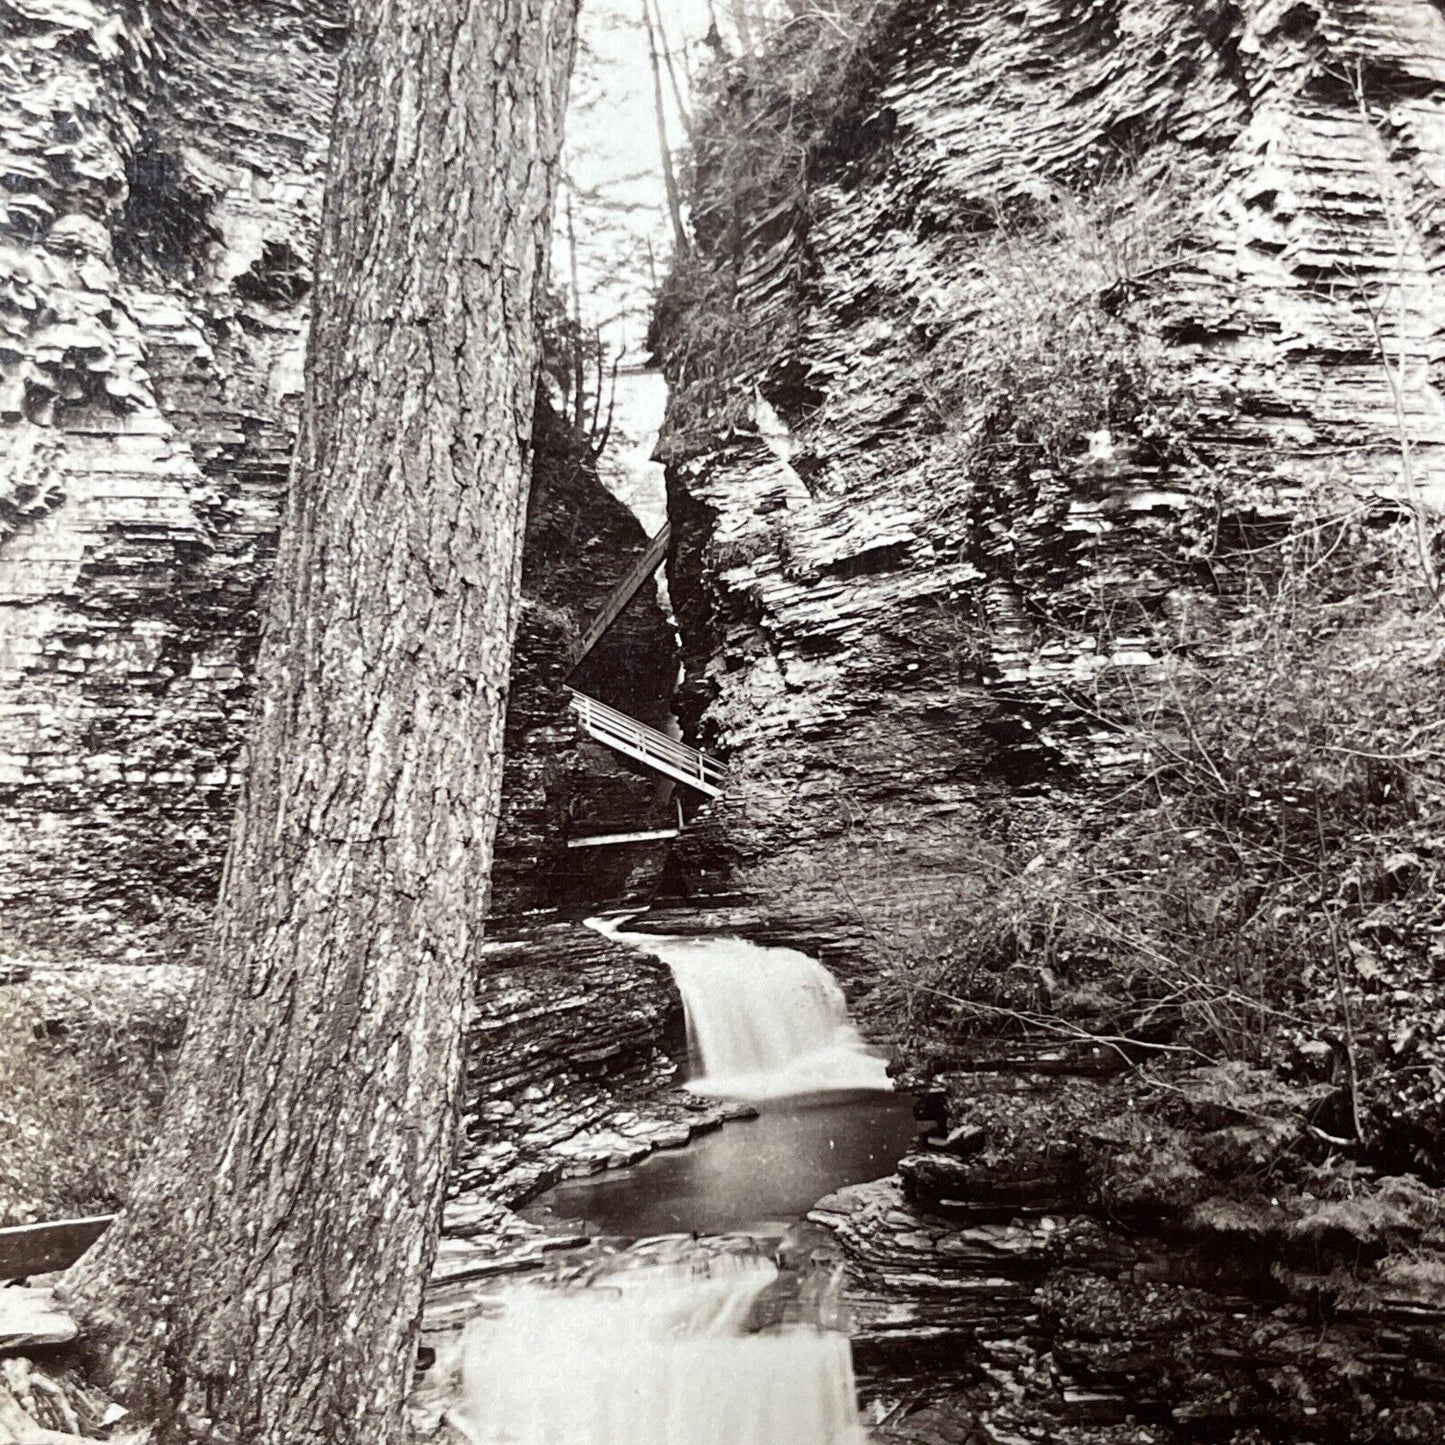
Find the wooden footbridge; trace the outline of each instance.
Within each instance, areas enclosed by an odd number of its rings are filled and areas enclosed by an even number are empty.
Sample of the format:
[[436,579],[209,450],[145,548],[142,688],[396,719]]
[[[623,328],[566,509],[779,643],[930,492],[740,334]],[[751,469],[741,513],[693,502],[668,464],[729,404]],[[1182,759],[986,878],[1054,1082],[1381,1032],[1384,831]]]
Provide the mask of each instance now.
[[570,689],[573,711],[584,731],[628,758],[711,797],[720,796],[726,775],[726,768],[715,759],[574,689]]
[[[726,778],[726,768],[716,759],[569,686],[572,712],[583,732],[635,763],[711,798],[720,797]],[[663,562],[671,542],[670,524],[665,524],[621,580],[615,586],[574,649],[570,676],[574,675]],[[570,839],[568,847],[584,847],[676,837],[681,827],[681,811],[679,807],[679,827]]]

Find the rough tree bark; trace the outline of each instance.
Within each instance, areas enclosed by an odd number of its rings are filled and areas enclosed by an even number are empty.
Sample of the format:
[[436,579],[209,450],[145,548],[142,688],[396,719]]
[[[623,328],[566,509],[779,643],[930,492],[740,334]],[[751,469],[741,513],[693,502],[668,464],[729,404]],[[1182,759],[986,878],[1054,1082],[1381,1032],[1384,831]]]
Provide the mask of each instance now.
[[124,1215],[67,1282],[102,1337],[110,1381],[162,1423],[163,1437],[285,1445],[395,1440],[437,1231],[459,1094],[462,1021],[481,932],[499,798],[503,713],[515,617],[538,343],[533,307],[545,270],[578,0],[382,0],[355,4],[336,108],[301,425],[259,673],[249,764],[218,907],[213,960],[198,994],[158,1143]]

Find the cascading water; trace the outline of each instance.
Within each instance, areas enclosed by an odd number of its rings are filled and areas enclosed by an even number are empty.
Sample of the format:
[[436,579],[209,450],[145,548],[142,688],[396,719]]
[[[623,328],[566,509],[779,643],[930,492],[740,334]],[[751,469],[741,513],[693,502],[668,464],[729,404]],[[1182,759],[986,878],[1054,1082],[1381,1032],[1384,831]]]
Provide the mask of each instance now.
[[670,966],[684,1003],[691,1050],[702,1071],[686,1084],[695,1093],[757,1100],[848,1091],[886,1091],[892,1088],[883,1059],[868,1049],[850,1022],[844,994],[833,976],[817,961],[792,949],[759,946],[741,939],[628,934],[610,921],[594,920],[594,928],[660,958]]
[[629,1255],[616,1256],[597,1277],[568,1288],[522,1287],[502,1297],[497,1315],[471,1322],[463,1339],[460,1394],[448,1417],[476,1445],[809,1445],[863,1445],[867,1438],[858,1421],[849,1341],[838,1331],[797,1324],[762,1332],[746,1333],[757,1299],[777,1280],[777,1267],[764,1256],[682,1252],[673,1262],[652,1262],[644,1245],[641,1265]]
[[611,921],[593,920],[598,930],[669,964],[683,999],[697,1074],[687,1086],[696,1092],[763,1101],[758,1117],[626,1170],[560,1184],[536,1202],[542,1218],[578,1218],[614,1240],[667,1230],[688,1231],[639,1242],[564,1282],[513,1288],[468,1327],[461,1346],[460,1382],[448,1416],[477,1445],[867,1445],[858,1416],[850,1343],[836,1316],[836,1274],[812,1261],[783,1275],[762,1241],[783,1239],[821,1195],[845,1182],[878,1177],[892,1168],[913,1130],[909,1102],[892,1094],[883,1059],[868,1050],[850,1022],[843,992],[825,968],[804,954],[724,937],[692,938],[630,934]]

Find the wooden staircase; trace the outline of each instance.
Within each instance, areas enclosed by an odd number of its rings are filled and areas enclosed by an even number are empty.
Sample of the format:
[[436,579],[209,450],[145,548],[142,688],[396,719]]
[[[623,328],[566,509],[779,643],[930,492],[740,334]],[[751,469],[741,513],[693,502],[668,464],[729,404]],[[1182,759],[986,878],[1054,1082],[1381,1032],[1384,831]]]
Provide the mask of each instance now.
[[[569,686],[571,709],[581,729],[591,737],[638,764],[714,799],[721,795],[727,769],[715,759]],[[670,524],[665,523],[608,597],[572,653],[573,676],[666,557],[671,540]],[[682,824],[682,812],[679,806],[677,828],[649,829],[569,840],[568,847],[586,847],[664,839],[677,836]]]
[[721,796],[727,769],[717,760],[570,687],[572,710],[583,730],[595,739],[636,762],[711,797]]
[[653,575],[666,557],[670,542],[670,523],[665,523],[629,571],[615,587],[572,652],[572,673],[576,670],[603,638],[641,588]]

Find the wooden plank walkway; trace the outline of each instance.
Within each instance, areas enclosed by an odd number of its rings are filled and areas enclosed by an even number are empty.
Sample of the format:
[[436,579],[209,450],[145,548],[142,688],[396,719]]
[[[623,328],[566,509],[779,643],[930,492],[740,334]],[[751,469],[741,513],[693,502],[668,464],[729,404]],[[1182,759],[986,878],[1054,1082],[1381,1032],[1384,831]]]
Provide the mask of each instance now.
[[568,839],[566,846],[570,849],[592,848],[611,845],[673,839],[680,836],[680,828],[669,827],[601,835],[582,836]]
[[[571,707],[585,733],[625,756],[710,797],[720,796],[726,775],[725,766],[705,754],[598,701],[570,686]],[[665,523],[610,594],[573,651],[571,675],[575,673],[665,559],[671,542],[671,523]],[[567,846],[576,848],[676,837],[678,829],[649,830],[570,840]]]
[[97,1240],[115,1217],[110,1214],[25,1225],[0,1229],[0,1280],[14,1280],[66,1268],[76,1260]]
[[572,668],[574,672],[599,643],[644,584],[650,579],[667,555],[671,537],[670,523],[665,523],[630,570],[614,588],[573,651]]

